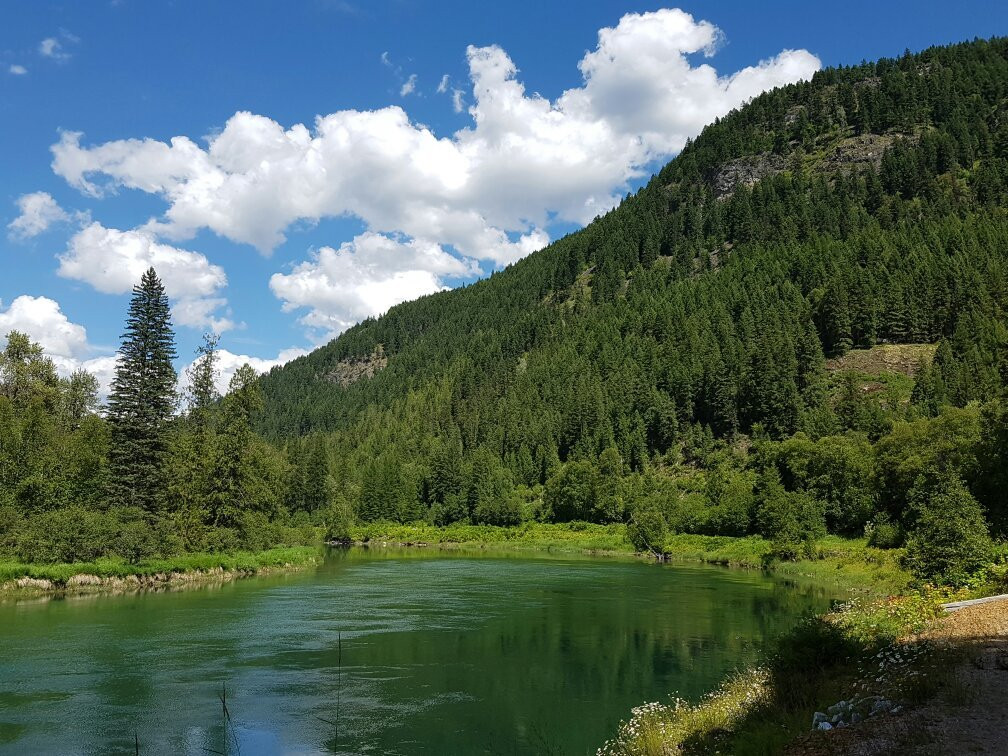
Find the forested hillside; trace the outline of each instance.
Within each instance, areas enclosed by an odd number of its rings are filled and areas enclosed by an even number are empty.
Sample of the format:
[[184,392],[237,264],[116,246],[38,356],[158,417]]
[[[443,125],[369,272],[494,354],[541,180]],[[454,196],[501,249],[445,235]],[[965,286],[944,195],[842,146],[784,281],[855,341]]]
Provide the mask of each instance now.
[[[648,521],[658,528],[718,533],[781,532],[784,523],[802,538],[827,528],[844,533],[878,532],[894,543],[940,492],[977,496],[996,528],[1004,528],[1004,503],[994,478],[1005,474],[1005,410],[999,403],[1008,378],[1008,40],[994,38],[818,73],[812,80],[769,92],[710,126],[642,189],[586,228],[471,286],[405,303],[261,379],[265,402],[256,427],[299,459],[305,444],[325,446],[331,498],[363,519],[511,522],[526,518]],[[937,352],[901,378],[825,370],[825,360],[884,343],[938,343]],[[890,390],[871,391],[869,377]]]
[[1008,41],[995,38],[819,73],[812,80],[769,92],[708,127],[642,189],[584,229],[473,285],[403,304],[360,324],[319,350],[257,379],[249,367],[238,371],[226,398],[214,393],[215,339],[202,347],[181,412],[174,388],[174,346],[168,302],[154,270],[134,290],[110,406],[98,411],[93,377],[58,378],[54,364],[24,334],[10,334],[0,360],[0,551],[26,562],[71,561],[113,554],[130,560],[194,550],[223,551],[313,540],[316,526],[342,536],[356,523],[378,521],[512,525],[527,521],[625,523],[636,547],[660,551],[668,533],[768,536],[778,556],[794,557],[826,532],[869,537],[874,546],[905,546],[917,574],[960,582],[989,560],[990,538],[1008,531]]

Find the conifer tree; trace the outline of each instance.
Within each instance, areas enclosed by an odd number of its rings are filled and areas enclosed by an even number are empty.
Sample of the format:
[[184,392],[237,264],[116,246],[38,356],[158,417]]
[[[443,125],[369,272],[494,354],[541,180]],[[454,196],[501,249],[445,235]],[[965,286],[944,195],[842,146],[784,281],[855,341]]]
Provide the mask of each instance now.
[[247,484],[251,476],[251,458],[249,452],[252,441],[252,433],[250,419],[253,413],[261,409],[262,399],[256,380],[256,372],[246,363],[237,370],[230,381],[228,394],[224,399],[219,431],[216,436],[212,457],[208,499],[211,522],[217,526],[233,526],[237,523],[242,510],[249,508],[251,503]]
[[203,335],[203,342],[197,349],[197,358],[186,372],[188,383],[185,392],[185,399],[188,405],[190,417],[199,429],[204,430],[208,422],[210,409],[220,397],[216,388],[217,364],[219,357],[217,351],[220,335],[209,333]]
[[168,299],[163,286],[154,269],[150,268],[143,275],[139,284],[134,286],[108,404],[108,417],[111,427],[112,444],[110,454],[111,482],[109,492],[114,503],[138,506],[153,514],[160,508],[163,467],[166,450],[165,430],[176,406],[176,375],[172,362],[176,355]]

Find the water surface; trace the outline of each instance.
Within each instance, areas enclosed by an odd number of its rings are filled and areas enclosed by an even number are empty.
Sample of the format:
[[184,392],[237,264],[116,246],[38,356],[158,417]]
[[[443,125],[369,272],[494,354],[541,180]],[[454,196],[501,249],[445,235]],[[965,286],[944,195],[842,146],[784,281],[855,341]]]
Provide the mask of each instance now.
[[[136,737],[142,753],[429,753],[590,753],[611,735],[632,706],[674,693],[693,698],[716,686],[726,673],[752,659],[763,642],[807,611],[827,608],[825,593],[756,573],[710,567],[572,558],[445,555],[425,551],[335,550],[317,570],[179,592],[126,596],[96,596],[0,604],[0,752],[82,754],[134,751]],[[224,717],[220,697],[223,685],[230,721]]]

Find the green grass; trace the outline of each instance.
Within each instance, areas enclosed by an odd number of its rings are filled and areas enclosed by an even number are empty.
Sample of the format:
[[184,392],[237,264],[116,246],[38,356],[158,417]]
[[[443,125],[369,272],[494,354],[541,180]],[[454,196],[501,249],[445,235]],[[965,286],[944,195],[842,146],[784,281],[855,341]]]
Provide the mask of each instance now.
[[664,544],[664,550],[670,559],[704,562],[753,569],[768,569],[776,573],[808,577],[818,581],[840,584],[852,588],[867,589],[874,593],[899,593],[906,590],[912,576],[900,566],[901,550],[886,550],[869,547],[866,539],[848,539],[837,536],[828,536],[816,542],[806,558],[795,561],[768,561],[767,556],[771,550],[771,542],[758,536],[737,537],[692,535],[682,534],[668,537]]
[[216,553],[194,553],[165,558],[154,559],[135,564],[116,558],[103,558],[91,562],[48,564],[26,564],[14,561],[0,561],[0,584],[24,577],[49,580],[60,585],[65,584],[73,575],[86,574],[102,577],[125,577],[131,575],[150,575],[159,573],[202,572],[217,570],[254,572],[267,568],[291,565],[305,565],[318,560],[320,553],[317,547],[304,546],[300,547],[283,547],[254,552]]
[[[750,569],[768,569],[777,573],[811,578],[816,581],[865,590],[875,594],[900,593],[906,590],[911,576],[899,565],[901,551],[870,548],[865,540],[829,536],[818,541],[805,558],[794,562],[768,561],[767,556],[771,550],[770,542],[758,536],[736,537],[680,534],[668,537],[664,544],[664,550],[669,560],[699,562]],[[352,541],[376,544],[424,544],[445,548],[521,551],[546,551],[597,554],[633,554],[634,550],[626,535],[626,527],[621,524],[601,525],[577,522],[573,523],[528,523],[512,527],[503,527],[454,524],[443,527],[421,524],[372,523],[356,526],[348,533]]]
[[634,550],[626,535],[626,527],[621,524],[601,525],[586,523],[572,523],[552,524],[531,522],[512,527],[461,524],[457,523],[442,527],[423,524],[370,523],[353,527],[349,534],[351,540],[360,542],[400,544],[427,544],[447,548],[477,548],[499,550],[553,551],[602,554],[633,554]]

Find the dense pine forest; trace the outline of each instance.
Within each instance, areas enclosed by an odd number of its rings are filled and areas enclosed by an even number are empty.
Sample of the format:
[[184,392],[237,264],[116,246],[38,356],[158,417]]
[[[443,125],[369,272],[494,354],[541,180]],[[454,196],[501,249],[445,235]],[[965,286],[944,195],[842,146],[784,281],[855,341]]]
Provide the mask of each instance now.
[[[961,44],[818,73],[812,80],[765,93],[710,126],[635,194],[587,227],[474,285],[402,304],[349,330],[326,346],[260,378],[242,369],[223,399],[212,392],[215,340],[208,338],[180,406],[168,375],[125,359],[144,313],[131,309],[117,382],[107,410],[98,410],[94,380],[82,373],[65,380],[26,337],[12,333],[0,363],[0,548],[26,561],[68,561],[112,553],[131,558],[182,550],[252,548],[309,538],[312,523],[338,538],[357,521],[512,524],[528,521],[625,522],[637,548],[659,550],[666,534],[766,535],[780,558],[794,557],[825,532],[868,537],[876,546],[907,546],[907,560],[921,576],[961,581],[984,563],[991,536],[1008,531],[1008,38]],[[159,301],[152,273],[137,287],[133,306]],[[135,393],[153,381],[161,386],[155,402]],[[170,338],[158,348],[170,370]]]

